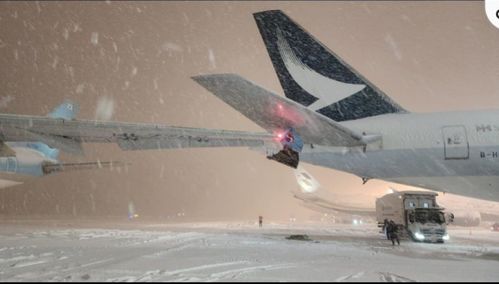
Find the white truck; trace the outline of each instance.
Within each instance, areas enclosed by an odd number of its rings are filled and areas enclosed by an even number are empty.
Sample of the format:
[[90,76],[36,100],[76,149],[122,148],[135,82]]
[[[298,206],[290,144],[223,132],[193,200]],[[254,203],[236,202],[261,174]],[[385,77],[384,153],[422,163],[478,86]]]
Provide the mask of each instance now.
[[399,229],[399,234],[403,237],[406,233],[413,241],[428,242],[438,242],[442,243],[450,238],[447,232],[447,225],[444,212],[444,208],[440,207],[436,202],[437,193],[420,191],[405,191],[403,192],[396,192],[388,194],[376,199],[376,214],[378,227],[384,227],[385,219],[388,221],[393,220]]

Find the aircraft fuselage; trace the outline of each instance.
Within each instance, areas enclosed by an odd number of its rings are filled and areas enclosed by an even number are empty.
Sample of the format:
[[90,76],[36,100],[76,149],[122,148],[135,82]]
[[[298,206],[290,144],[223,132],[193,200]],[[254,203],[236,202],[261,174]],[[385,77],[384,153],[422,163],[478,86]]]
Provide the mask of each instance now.
[[299,159],[304,162],[348,172],[367,179],[377,179],[478,198],[499,201],[499,111],[476,111],[470,112],[388,114],[340,123],[348,128],[367,135],[381,135],[382,139],[365,147],[327,147],[305,144]]

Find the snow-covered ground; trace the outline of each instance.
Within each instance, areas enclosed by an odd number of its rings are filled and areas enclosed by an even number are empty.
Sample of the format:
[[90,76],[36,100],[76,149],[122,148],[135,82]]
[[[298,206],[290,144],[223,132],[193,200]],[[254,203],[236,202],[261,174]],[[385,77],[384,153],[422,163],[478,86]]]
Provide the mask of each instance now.
[[[253,222],[232,222],[169,224],[141,223],[135,221],[119,224],[60,222],[22,223],[2,222],[0,233],[0,281],[233,281],[386,281],[390,282],[419,281],[497,281],[499,277],[499,232],[492,232],[483,228],[478,229],[450,228],[451,240],[444,244],[427,244],[402,241],[400,247],[392,247],[391,243],[383,238],[373,223],[356,226],[324,224],[265,224],[261,229]],[[284,237],[293,234],[307,234],[313,241],[288,240]]]

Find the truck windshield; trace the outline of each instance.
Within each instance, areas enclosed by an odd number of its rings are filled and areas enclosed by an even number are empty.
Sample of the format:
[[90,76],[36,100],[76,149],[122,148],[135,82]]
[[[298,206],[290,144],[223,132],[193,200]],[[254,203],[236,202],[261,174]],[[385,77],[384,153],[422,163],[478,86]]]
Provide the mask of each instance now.
[[445,218],[443,212],[434,210],[422,211],[417,210],[416,213],[416,222],[418,222],[424,224],[428,222],[431,223],[443,224],[445,222]]

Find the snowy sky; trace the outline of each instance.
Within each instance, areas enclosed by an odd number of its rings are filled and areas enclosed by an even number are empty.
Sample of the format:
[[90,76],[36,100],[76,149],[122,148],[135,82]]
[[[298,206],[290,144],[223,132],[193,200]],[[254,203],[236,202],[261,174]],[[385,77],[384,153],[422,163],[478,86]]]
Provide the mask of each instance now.
[[[159,123],[182,126],[257,131],[261,129],[192,81],[191,76],[209,73],[237,73],[278,94],[282,91],[251,13],[271,9],[281,9],[406,109],[415,112],[424,112],[499,108],[499,31],[487,21],[482,2],[306,2],[112,2],[0,2],[0,111],[7,113],[44,115],[65,99],[72,99],[81,105],[80,118]],[[289,192],[297,187],[291,168],[269,161],[259,154],[243,149],[207,149],[137,152],[121,152],[116,145],[85,145],[86,157],[63,156],[63,161],[120,160],[132,163],[129,173],[117,173],[104,170],[62,174],[48,177],[0,192],[0,212],[79,214],[126,214],[129,201],[133,201],[138,212],[158,216],[172,215],[183,210],[195,218],[228,218],[264,215],[279,218],[309,214]],[[359,178],[332,170],[304,165],[338,201],[373,204],[375,197],[387,190],[387,183],[373,180],[363,187]]]

